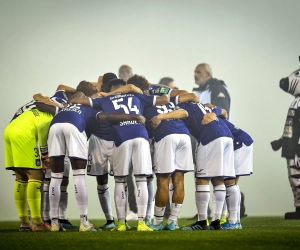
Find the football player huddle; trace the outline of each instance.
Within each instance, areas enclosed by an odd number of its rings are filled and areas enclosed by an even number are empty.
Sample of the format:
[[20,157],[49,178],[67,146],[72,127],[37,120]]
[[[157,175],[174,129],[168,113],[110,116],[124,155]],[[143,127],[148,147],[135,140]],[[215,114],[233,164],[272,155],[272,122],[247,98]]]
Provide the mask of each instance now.
[[[198,221],[180,230],[204,230],[241,229],[239,209],[241,198],[238,183],[239,177],[253,174],[253,140],[246,132],[229,122],[226,110],[208,103],[202,103],[195,94],[158,84],[150,84],[144,76],[134,75],[124,81],[112,73],[106,73],[95,82],[81,81],[76,89],[63,85],[59,85],[55,94],[50,98],[40,94],[34,94],[34,100],[20,108],[4,131],[6,169],[13,170],[16,176],[14,188],[14,199],[21,224],[19,231],[63,231],[76,228],[80,231],[101,231],[101,228],[116,231],[127,231],[130,227],[126,222],[127,208],[127,178],[132,168],[136,186],[136,198],[138,222],[136,231],[179,230],[178,219],[184,198],[184,174],[190,172],[194,173],[196,186],[195,201],[198,212]],[[106,224],[98,228],[88,221],[88,195],[86,187],[86,174],[96,177],[99,202],[106,218]],[[72,170],[80,221],[79,227],[73,225],[67,220],[66,213],[68,200],[67,191],[70,166]],[[108,184],[109,175],[114,177],[114,201],[117,217],[117,223],[113,217],[110,190]],[[191,134],[197,141],[194,164],[192,155]],[[170,201],[170,215],[165,226],[163,222],[166,206]],[[221,224],[221,215],[226,202],[229,217]],[[209,224],[207,210],[211,198],[212,200],[212,219]],[[153,180],[154,174],[157,179],[157,189],[154,195]],[[213,188],[212,198],[210,196],[210,182]],[[27,203],[31,214],[28,218]],[[169,193],[170,184],[173,192]]]

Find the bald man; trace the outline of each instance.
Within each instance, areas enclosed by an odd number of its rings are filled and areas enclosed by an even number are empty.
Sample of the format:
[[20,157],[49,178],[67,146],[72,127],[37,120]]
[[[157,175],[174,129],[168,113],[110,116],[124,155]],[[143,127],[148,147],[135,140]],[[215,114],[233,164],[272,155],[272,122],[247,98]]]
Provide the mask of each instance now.
[[230,96],[226,84],[222,81],[212,77],[212,69],[210,65],[206,63],[201,63],[196,66],[194,73],[195,84],[199,87],[193,88],[193,92],[197,95],[201,103],[210,103],[226,110],[229,115],[230,108]]

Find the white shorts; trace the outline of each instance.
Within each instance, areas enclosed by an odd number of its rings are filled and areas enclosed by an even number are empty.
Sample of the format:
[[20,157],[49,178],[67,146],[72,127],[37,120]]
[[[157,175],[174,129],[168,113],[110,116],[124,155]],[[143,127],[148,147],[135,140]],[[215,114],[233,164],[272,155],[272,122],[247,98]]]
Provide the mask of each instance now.
[[235,178],[234,163],[234,155],[233,140],[228,137],[221,137],[212,141],[206,145],[199,144],[196,149],[196,171],[195,176],[198,178],[209,178],[220,177]]
[[[63,177],[69,178],[70,166],[71,165],[70,160],[68,156],[65,156],[64,161],[64,170]],[[46,169],[44,173],[45,173],[45,179],[51,179],[51,169]]]
[[77,158],[87,160],[88,153],[87,146],[87,138],[85,132],[81,132],[73,125],[69,123],[56,123],[50,127],[48,139],[48,143],[49,157],[62,156],[67,155],[71,158]]
[[154,172],[157,174],[172,173],[175,171],[189,172],[194,170],[191,145],[190,138],[187,134],[170,134],[161,139],[160,141],[154,144],[155,149],[154,154]]
[[132,163],[134,177],[135,176],[148,176],[152,175],[152,165],[151,160],[149,143],[146,139],[142,138],[137,138],[129,140],[124,142],[118,147],[114,146],[113,151],[113,166],[114,176],[120,177],[127,176]]
[[112,161],[114,141],[107,141],[96,136],[92,134],[89,140],[88,158],[87,169],[87,175],[94,176],[104,175],[108,173],[109,173],[108,162],[109,162],[110,167],[112,170]]
[[252,174],[253,170],[253,144],[249,145],[251,146],[246,146],[243,142],[243,144],[241,148],[234,151],[234,160],[235,172],[236,176],[243,176]]

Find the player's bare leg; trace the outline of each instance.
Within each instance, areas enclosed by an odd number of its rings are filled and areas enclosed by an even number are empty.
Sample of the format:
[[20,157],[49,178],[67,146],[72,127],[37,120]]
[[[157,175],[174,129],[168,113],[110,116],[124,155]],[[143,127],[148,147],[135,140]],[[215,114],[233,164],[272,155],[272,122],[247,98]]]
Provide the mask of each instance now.
[[169,183],[171,174],[156,174],[157,180],[157,188],[155,197],[154,216],[153,224],[152,228],[155,230],[160,230],[163,228],[162,223],[164,216],[164,215],[166,204],[169,200]]
[[176,171],[171,175],[174,190],[173,192],[172,199],[170,215],[168,219],[168,222],[166,228],[168,230],[176,230],[177,228],[177,224],[178,218],[182,205],[184,198],[184,172]]

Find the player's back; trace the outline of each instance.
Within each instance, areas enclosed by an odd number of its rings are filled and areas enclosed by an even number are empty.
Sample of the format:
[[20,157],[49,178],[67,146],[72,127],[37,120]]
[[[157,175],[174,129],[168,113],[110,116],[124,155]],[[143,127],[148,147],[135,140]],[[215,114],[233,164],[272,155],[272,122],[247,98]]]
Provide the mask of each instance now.
[[[33,100],[32,100],[21,107],[17,110],[12,119],[13,120],[19,116],[21,114],[25,112],[34,108],[36,108],[36,105],[37,101]],[[67,97],[65,91],[59,90],[51,97],[49,98],[53,101],[59,104],[66,103],[67,103],[68,98]]]
[[[145,107],[148,106],[152,106],[155,100],[155,97],[146,96],[141,94],[118,94],[102,98],[95,98],[91,99],[92,105],[94,107],[100,108],[106,113],[114,113],[137,114],[142,114]],[[145,127],[141,124],[135,121],[123,121],[113,125],[114,141],[117,147],[124,141],[140,137],[144,138],[148,140],[149,138]]]
[[113,141],[112,126],[110,123],[106,122],[101,122],[98,127],[96,131],[93,132],[94,135],[98,137],[107,141]]
[[175,106],[173,102],[171,102],[165,105],[146,107],[143,114],[145,116],[146,120],[146,126],[149,133],[149,135],[153,136],[156,142],[160,141],[162,138],[168,135],[173,134],[190,134],[189,131],[182,120],[178,119],[175,119],[163,120],[158,127],[154,130],[153,129],[151,125],[151,120],[154,116],[171,112],[175,110]]
[[198,141],[205,145],[217,138],[224,137],[229,137],[233,138],[232,134],[226,125],[222,120],[217,118],[213,121],[205,125],[201,124],[204,115],[213,111],[211,108],[206,106],[201,103],[196,103],[189,102],[185,103],[182,103],[177,106],[184,109],[189,113],[189,116],[184,120],[191,133]]
[[51,125],[55,124],[56,123],[70,123],[77,127],[80,132],[87,131],[91,130],[91,128],[97,127],[98,123],[96,119],[96,116],[100,111],[97,109],[82,105],[78,104],[71,104],[66,107],[61,109],[53,119]]
[[230,130],[234,138],[234,150],[235,150],[242,147],[242,143],[243,143],[247,146],[250,146],[253,142],[253,140],[250,135],[243,130],[237,127],[233,124],[227,120],[226,119],[222,119],[222,120],[227,126]]

